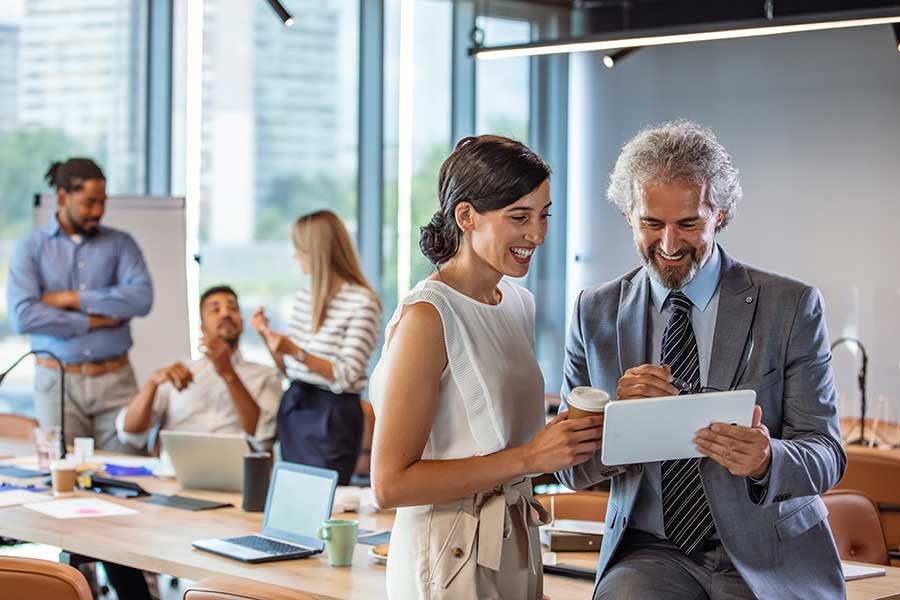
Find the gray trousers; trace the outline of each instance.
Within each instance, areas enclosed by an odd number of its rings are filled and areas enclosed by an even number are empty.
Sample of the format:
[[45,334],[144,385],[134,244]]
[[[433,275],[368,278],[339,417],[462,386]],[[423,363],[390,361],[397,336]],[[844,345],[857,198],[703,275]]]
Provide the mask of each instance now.
[[[76,437],[94,437],[96,449],[133,454],[136,450],[119,442],[114,421],[121,408],[129,403],[137,393],[138,389],[133,370],[129,363],[113,371],[97,376],[88,376],[65,373],[65,429],[67,445]],[[59,371],[36,364],[34,386],[35,414],[42,427],[59,425]]]
[[737,600],[754,599],[755,596],[735,568],[721,543],[711,541],[688,556],[668,541],[638,530],[628,529],[614,556],[613,562],[604,575],[594,592],[594,600],[645,598],[664,600]]

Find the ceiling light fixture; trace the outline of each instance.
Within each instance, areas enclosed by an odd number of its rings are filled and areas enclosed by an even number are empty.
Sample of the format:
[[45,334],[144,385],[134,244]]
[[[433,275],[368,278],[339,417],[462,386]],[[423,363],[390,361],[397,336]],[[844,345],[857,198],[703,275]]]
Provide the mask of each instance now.
[[605,55],[602,60],[603,63],[606,68],[611,69],[615,67],[620,61],[633,52],[640,49],[640,47],[628,47]]
[[900,8],[823,14],[815,17],[785,17],[772,20],[762,19],[734,23],[686,26],[658,29],[633,30],[545,42],[489,47],[475,45],[469,50],[469,54],[481,60],[496,59],[616,49],[745,38],[813,31],[861,27],[900,23]]
[[294,24],[294,19],[290,13],[285,8],[279,0],[266,0],[272,9],[282,21],[284,25],[289,27]]
[[894,34],[894,38],[897,45],[897,51],[900,52],[900,23],[894,23],[892,27]]

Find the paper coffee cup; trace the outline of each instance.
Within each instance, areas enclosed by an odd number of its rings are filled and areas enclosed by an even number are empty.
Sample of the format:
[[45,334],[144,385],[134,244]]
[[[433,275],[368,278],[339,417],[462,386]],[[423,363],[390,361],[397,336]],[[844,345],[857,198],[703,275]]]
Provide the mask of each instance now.
[[50,466],[53,493],[55,496],[71,494],[73,492],[76,480],[76,465],[73,461],[63,459],[51,461]]
[[568,419],[582,418],[588,416],[595,416],[604,414],[606,406],[610,401],[610,397],[608,393],[603,390],[589,387],[576,387],[569,394],[567,398],[568,412]]

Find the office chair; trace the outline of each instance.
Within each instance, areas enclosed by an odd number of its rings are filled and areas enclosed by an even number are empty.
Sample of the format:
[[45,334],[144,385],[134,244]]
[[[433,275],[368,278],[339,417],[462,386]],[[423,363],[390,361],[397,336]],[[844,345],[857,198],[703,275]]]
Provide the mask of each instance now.
[[32,600],[36,598],[52,598],[56,600],[92,600],[91,591],[83,575],[75,568],[65,565],[37,559],[12,557],[0,557],[0,589],[4,600]]
[[184,593],[183,600],[315,600],[315,596],[279,586],[228,576],[213,576],[191,585]]
[[832,490],[821,496],[829,513],[828,519],[841,560],[853,561],[890,566],[890,561],[877,505],[871,499],[861,492],[853,490]]

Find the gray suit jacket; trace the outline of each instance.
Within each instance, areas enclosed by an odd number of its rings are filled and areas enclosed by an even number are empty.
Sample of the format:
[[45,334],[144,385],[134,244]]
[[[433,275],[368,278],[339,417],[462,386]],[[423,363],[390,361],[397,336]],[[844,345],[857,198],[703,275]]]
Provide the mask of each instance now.
[[[755,594],[762,598],[843,598],[845,594],[839,559],[826,517],[828,512],[818,496],[831,488],[843,477],[847,458],[841,446],[829,347],[821,298],[818,290],[797,281],[742,265],[722,252],[720,295],[707,386],[722,389],[755,389],[764,424],[770,429],[772,455],[768,487],[763,489],[744,478],[731,475],[725,468],[705,457],[701,463],[703,485],[719,535],[734,564]],[[562,398],[575,386],[591,386],[615,393],[618,380],[628,368],[650,362],[649,351],[649,279],[641,267],[616,280],[581,291],[576,303],[567,341]],[[627,527],[643,475],[642,464],[614,467],[602,465],[599,450],[589,462],[556,474],[562,483],[576,490],[611,478],[611,492],[598,570],[598,581],[606,570]]]

